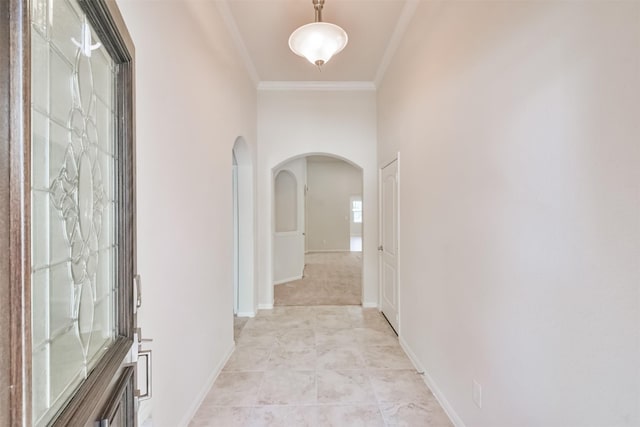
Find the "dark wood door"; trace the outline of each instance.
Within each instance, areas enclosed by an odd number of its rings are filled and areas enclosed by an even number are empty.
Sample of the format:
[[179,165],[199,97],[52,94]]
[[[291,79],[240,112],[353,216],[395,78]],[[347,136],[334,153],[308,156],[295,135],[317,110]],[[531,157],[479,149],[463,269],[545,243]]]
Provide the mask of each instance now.
[[134,48],[114,0],[10,0],[1,2],[0,11],[0,123],[2,134],[0,170],[0,248],[8,254],[0,264],[0,296],[7,309],[0,323],[0,344],[0,425],[135,425],[135,360],[132,351],[135,323],[133,288],[135,270],[135,231]]

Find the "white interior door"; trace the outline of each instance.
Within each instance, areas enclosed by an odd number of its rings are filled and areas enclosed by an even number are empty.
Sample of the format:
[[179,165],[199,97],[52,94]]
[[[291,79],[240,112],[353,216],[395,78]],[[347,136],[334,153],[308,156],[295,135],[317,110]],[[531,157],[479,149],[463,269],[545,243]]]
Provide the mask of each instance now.
[[397,270],[398,264],[398,162],[395,160],[382,168],[380,173],[381,193],[380,201],[381,227],[379,252],[380,256],[381,300],[381,310],[394,329],[398,332],[399,316],[399,303],[398,274]]

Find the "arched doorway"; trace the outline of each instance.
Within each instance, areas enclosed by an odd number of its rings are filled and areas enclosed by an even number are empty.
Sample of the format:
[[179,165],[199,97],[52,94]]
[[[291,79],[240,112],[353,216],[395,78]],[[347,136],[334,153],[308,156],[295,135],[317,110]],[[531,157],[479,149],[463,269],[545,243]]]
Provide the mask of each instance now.
[[289,159],[272,169],[273,177],[273,281],[274,305],[362,305],[363,285],[363,268],[362,245],[353,245],[353,241],[362,239],[362,212],[363,170],[359,166],[336,156],[324,154],[308,154]]

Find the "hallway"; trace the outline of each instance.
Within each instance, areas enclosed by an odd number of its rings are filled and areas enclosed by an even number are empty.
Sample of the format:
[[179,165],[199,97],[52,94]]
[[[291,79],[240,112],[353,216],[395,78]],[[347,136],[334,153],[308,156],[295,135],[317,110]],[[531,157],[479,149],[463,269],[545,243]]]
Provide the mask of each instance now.
[[236,349],[211,389],[191,423],[193,427],[274,426],[390,426],[451,427],[450,421],[401,348],[395,335],[377,309],[364,309],[359,306],[308,306],[304,307],[279,307],[269,311],[260,311],[258,316],[248,321],[236,341]]

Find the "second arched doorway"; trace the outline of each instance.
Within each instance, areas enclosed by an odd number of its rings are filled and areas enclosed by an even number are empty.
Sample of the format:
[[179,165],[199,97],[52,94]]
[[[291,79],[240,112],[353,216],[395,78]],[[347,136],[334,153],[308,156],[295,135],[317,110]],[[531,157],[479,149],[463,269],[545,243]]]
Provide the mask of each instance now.
[[[335,156],[314,154],[294,158],[282,163],[273,169],[274,199],[273,268],[274,305],[360,305],[362,301],[362,235],[363,173],[360,167]],[[283,228],[287,223],[290,228]]]

